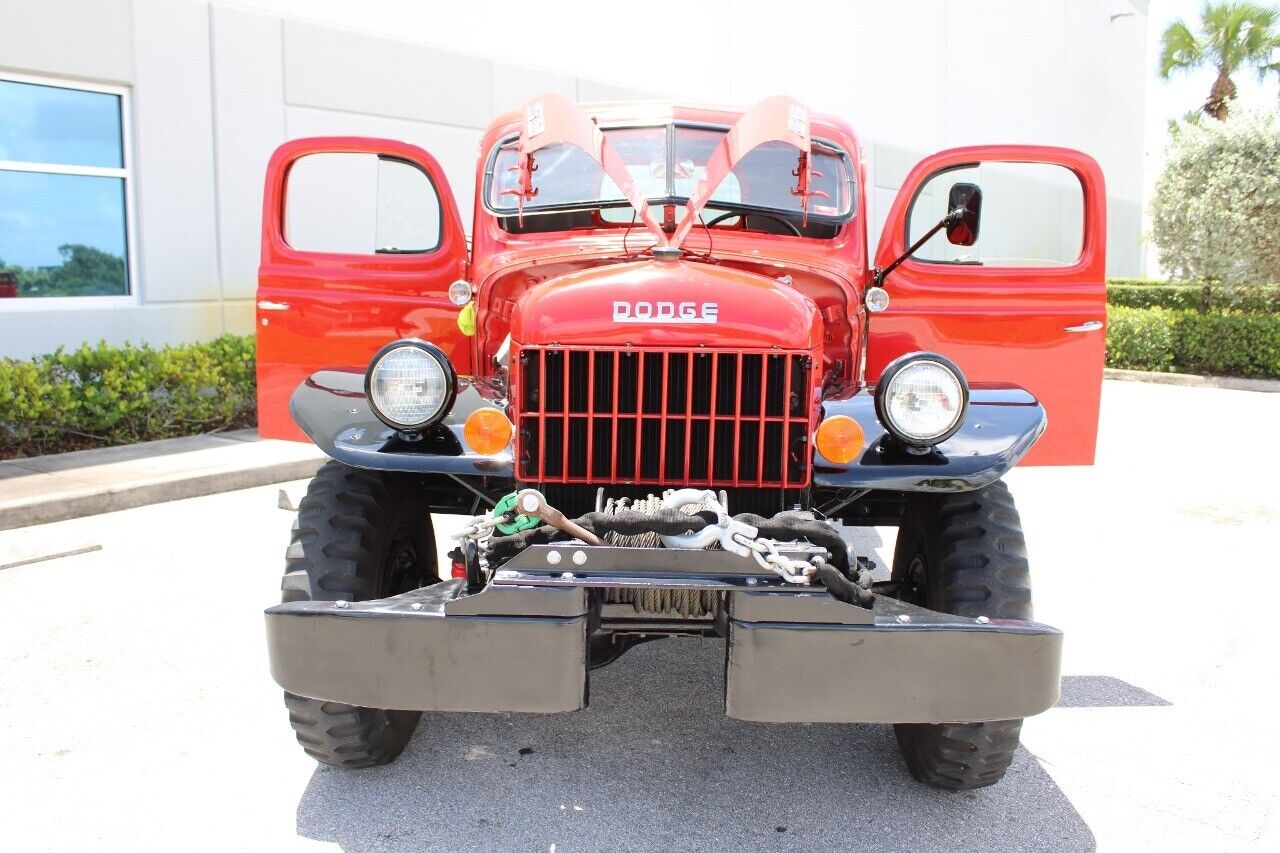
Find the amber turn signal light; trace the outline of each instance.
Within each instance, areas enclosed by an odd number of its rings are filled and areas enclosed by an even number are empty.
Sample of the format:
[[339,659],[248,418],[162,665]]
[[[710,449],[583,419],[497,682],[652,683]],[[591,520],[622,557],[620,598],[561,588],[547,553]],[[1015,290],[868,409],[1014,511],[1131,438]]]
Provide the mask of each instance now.
[[818,450],[826,460],[839,464],[846,464],[855,460],[863,449],[865,438],[864,432],[857,420],[845,415],[837,415],[824,419],[817,429],[815,442]]
[[469,414],[464,422],[463,436],[466,443],[474,452],[483,455],[493,455],[505,449],[511,442],[514,427],[503,412],[494,408],[479,408]]

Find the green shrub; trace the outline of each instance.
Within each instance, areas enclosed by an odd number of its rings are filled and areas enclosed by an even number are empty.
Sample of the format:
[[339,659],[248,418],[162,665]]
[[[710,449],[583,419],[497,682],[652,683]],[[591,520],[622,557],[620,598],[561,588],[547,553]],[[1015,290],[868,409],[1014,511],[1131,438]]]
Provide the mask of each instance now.
[[1174,310],[1190,310],[1205,313],[1216,311],[1238,311],[1250,313],[1280,313],[1280,285],[1237,285],[1229,290],[1221,285],[1131,283],[1142,280],[1113,280],[1108,282],[1107,301],[1111,305],[1133,308],[1164,308]]
[[1169,312],[1157,308],[1144,310],[1113,306],[1108,308],[1107,345],[1106,363],[1108,367],[1159,372],[1170,372],[1174,370],[1174,348],[1172,319]]
[[1267,378],[1280,378],[1280,315],[1208,314],[1183,313],[1177,316],[1174,331],[1174,363],[1180,372]]
[[1108,308],[1107,365],[1116,368],[1162,372],[1178,372],[1280,379],[1280,314],[1211,313],[1204,314],[1186,310],[1174,311],[1163,308],[1130,308],[1114,305]]
[[1169,139],[1163,171],[1154,184],[1149,208],[1152,240],[1158,250],[1160,267],[1183,279],[1209,279],[1237,284],[1253,281],[1280,281],[1280,250],[1277,245],[1275,224],[1280,218],[1280,118],[1270,109],[1253,112],[1235,111],[1225,121],[1183,122]]
[[1207,284],[1113,277],[1106,282],[1109,320],[1107,365],[1129,369],[1280,378],[1280,284],[1238,284],[1229,288],[1217,283]]
[[226,335],[209,342],[158,349],[142,346],[83,345],[74,351],[63,350],[29,360],[0,359],[0,456],[28,455],[189,435],[219,429],[252,426],[256,415],[254,338]]

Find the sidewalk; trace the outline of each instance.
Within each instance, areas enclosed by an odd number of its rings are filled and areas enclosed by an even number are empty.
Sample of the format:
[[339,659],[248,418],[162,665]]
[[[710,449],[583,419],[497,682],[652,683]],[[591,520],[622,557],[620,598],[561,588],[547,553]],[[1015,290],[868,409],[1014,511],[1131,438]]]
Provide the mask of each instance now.
[[256,430],[244,430],[30,458],[0,461],[0,531],[168,501],[311,477],[326,457],[312,444],[258,439]]

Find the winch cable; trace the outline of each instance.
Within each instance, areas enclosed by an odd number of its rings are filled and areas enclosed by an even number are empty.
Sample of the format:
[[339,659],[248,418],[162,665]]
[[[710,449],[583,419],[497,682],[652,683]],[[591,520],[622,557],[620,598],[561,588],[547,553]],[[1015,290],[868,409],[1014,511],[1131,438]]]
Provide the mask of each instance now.
[[[644,498],[634,498],[628,497],[610,498],[596,510],[607,515],[614,515],[627,510],[653,515],[663,510],[663,498],[656,495],[651,494]],[[646,531],[635,535],[629,535],[613,532],[607,534],[606,539],[611,545],[622,547],[658,548],[663,546],[661,535],[653,531]],[[678,507],[678,511],[690,516],[701,510],[715,512],[719,506],[709,501],[704,500]]]
[[[610,534],[627,537],[653,533],[660,535],[677,535],[699,530],[718,521],[715,511],[700,511],[691,515],[676,509],[662,509],[652,512],[622,509],[614,512],[591,512],[574,519],[576,523],[603,539]],[[541,526],[509,535],[495,536],[489,542],[488,552],[491,562],[497,565],[513,557],[531,545],[545,544],[570,538],[567,534],[549,525]]]

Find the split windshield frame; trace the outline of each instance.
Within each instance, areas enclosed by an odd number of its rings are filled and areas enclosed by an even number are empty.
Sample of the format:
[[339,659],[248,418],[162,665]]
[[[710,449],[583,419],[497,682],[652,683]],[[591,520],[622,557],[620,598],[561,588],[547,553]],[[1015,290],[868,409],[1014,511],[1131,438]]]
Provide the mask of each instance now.
[[[690,197],[674,195],[675,129],[682,128],[728,133],[732,126],[705,122],[669,121],[665,122],[643,122],[601,123],[601,131],[665,128],[668,165],[666,171],[667,197],[645,199],[651,208],[660,208],[668,206],[685,207]],[[857,214],[857,178],[850,155],[835,142],[815,136],[811,138],[812,147],[822,153],[841,157],[847,175],[845,182],[848,188],[850,203],[847,213],[832,216],[810,212],[808,217],[811,222],[842,226]],[[517,217],[517,209],[496,209],[490,202],[498,155],[506,147],[518,143],[520,136],[517,132],[504,137],[494,144],[486,158],[481,202],[486,212],[503,219]],[[624,198],[586,203],[576,202],[538,206],[524,205],[523,216],[568,212],[626,208],[632,205]],[[704,207],[715,210],[801,217],[803,212],[753,204],[720,202],[713,198]],[[626,223],[609,223],[618,228]]]

